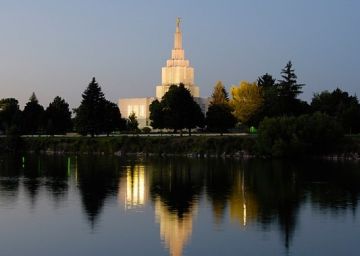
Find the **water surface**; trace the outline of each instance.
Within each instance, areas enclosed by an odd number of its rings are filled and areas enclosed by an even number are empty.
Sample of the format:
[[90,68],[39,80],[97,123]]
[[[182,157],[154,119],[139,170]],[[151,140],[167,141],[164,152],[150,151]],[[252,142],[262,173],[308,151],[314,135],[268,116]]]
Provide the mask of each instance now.
[[31,156],[0,156],[0,255],[179,255],[359,255],[358,245],[360,234],[360,223],[358,205],[360,194],[360,164],[352,162],[339,163],[318,161],[305,162],[216,160],[166,159],[128,159],[100,156],[83,157],[69,156]]

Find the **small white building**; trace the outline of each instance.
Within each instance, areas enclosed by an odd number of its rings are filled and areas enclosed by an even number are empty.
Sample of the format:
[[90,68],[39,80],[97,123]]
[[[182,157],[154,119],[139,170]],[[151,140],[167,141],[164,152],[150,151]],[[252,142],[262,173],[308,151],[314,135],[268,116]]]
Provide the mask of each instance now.
[[149,118],[150,114],[149,109],[150,104],[156,99],[162,100],[161,99],[168,90],[170,86],[175,84],[177,85],[181,83],[189,90],[194,99],[200,106],[204,114],[206,113],[208,106],[209,98],[200,98],[200,92],[199,87],[194,84],[194,68],[190,66],[189,60],[185,59],[185,53],[182,47],[182,33],[180,27],[180,19],[177,17],[176,30],[174,37],[174,46],[171,53],[171,59],[167,60],[166,66],[162,68],[162,83],[156,87],[156,97],[136,98],[125,98],[119,99],[119,106],[122,117],[127,119],[134,112],[139,123],[139,128],[142,128],[146,126],[150,126],[150,122]]
[[123,118],[128,118],[134,112],[136,116],[139,124],[139,128],[144,128],[142,127],[150,126],[150,122],[149,118],[150,114],[149,109],[150,104],[156,99],[153,97],[148,97],[144,98],[129,98],[119,99],[119,106],[121,114]]

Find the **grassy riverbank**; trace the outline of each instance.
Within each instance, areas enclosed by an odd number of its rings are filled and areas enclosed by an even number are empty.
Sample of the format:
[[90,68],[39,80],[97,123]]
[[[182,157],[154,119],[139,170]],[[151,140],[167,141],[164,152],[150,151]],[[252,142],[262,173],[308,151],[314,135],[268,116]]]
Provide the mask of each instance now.
[[32,152],[55,153],[104,154],[116,154],[120,155],[131,154],[140,154],[138,153],[161,155],[180,155],[191,154],[200,155],[247,154],[255,154],[255,138],[252,136],[194,136],[190,137],[152,136],[119,136],[117,137],[97,137],[93,138],[87,137],[29,137],[21,138],[17,145],[18,151]]
[[[259,156],[259,145],[257,137],[249,135],[245,136],[201,136],[183,137],[161,136],[131,136],[103,137],[97,137],[93,138],[87,137],[35,137],[9,138],[0,138],[0,151],[11,150],[21,152],[32,152],[37,153],[60,154],[69,153],[76,154],[106,154],[127,155],[131,154],[172,155],[211,156],[227,156],[240,157]],[[350,154],[360,154],[360,136],[349,136],[344,138],[331,153],[327,152],[327,155],[333,155],[342,156]],[[303,157],[299,155],[296,157]]]

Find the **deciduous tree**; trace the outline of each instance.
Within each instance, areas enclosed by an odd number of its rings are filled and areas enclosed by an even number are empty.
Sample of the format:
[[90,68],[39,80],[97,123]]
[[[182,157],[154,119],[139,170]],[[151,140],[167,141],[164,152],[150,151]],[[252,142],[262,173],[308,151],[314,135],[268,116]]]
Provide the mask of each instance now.
[[246,81],[242,81],[239,86],[231,88],[231,92],[232,98],[230,102],[234,110],[234,114],[237,119],[242,123],[246,124],[260,109],[263,103],[263,99],[262,90],[256,83],[250,83]]
[[116,131],[120,131],[125,129],[126,127],[126,120],[124,120],[121,116],[121,114],[118,106],[114,103],[107,100],[105,102],[104,120],[103,127],[102,131],[103,130],[108,136],[111,132]]
[[222,103],[224,104],[214,104],[209,106],[206,116],[206,121],[207,129],[210,131],[216,132],[220,132],[222,134],[221,135],[225,132],[230,128],[234,127],[236,123],[236,119],[232,113],[232,109],[229,104],[228,104]]
[[165,128],[165,115],[163,105],[160,101],[156,99],[151,103],[149,108],[150,112],[150,118],[151,122],[150,125],[155,129],[160,129],[160,130]]
[[72,126],[71,113],[69,109],[69,105],[65,100],[58,96],[57,95],[51,103],[50,103],[45,112],[46,116],[46,129],[48,134],[64,134],[72,129]]
[[133,111],[129,116],[128,120],[127,121],[127,129],[130,131],[134,132],[138,131],[138,121],[135,113]]
[[18,133],[20,132],[21,124],[21,112],[19,108],[19,105],[17,100],[13,98],[6,98],[0,100],[0,130],[3,130],[7,135],[11,129],[12,131],[13,132]]
[[332,92],[324,91],[320,93],[314,95],[311,103],[311,107],[313,112],[319,111],[327,114],[336,118],[342,125],[347,133],[360,133],[360,105],[356,96],[352,96],[338,88]]
[[183,84],[178,85],[180,86],[174,85],[170,86],[169,90],[163,97],[161,101],[164,124],[164,128],[174,129],[174,131],[185,129],[185,128],[189,130],[189,134],[191,134],[191,129],[199,126],[199,127],[203,126],[204,122],[204,117],[200,107],[194,100],[189,90],[187,90]]

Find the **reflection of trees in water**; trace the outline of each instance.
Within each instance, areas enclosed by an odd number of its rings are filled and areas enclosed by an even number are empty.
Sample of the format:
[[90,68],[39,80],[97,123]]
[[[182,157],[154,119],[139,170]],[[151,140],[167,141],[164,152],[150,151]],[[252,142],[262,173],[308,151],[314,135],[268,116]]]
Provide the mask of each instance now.
[[151,177],[151,196],[154,201],[157,196],[164,203],[170,212],[175,213],[181,218],[190,211],[200,194],[203,186],[203,172],[200,165],[192,165],[190,160],[184,159],[174,159],[170,160],[163,160],[163,162],[158,162],[153,165],[153,169]]
[[30,200],[31,206],[34,207],[37,197],[42,181],[42,164],[40,156],[32,156],[30,157],[25,157],[23,168],[23,178],[24,176],[23,184],[27,195],[29,196]]
[[250,161],[246,164],[247,174],[249,177],[248,183],[257,199],[259,207],[258,219],[264,228],[268,228],[276,220],[283,234],[285,246],[290,247],[291,239],[296,229],[297,217],[300,208],[303,203],[310,201],[312,206],[320,209],[324,212],[338,213],[345,210],[357,208],[357,201],[360,195],[360,174],[358,170],[358,164],[354,163],[344,164],[325,161],[286,162],[286,161]]
[[298,174],[294,169],[295,165],[289,165],[285,162],[271,162],[251,161],[246,164],[247,173],[249,176],[249,184],[255,196],[259,206],[258,216],[258,220],[266,230],[272,222],[277,221],[280,229],[283,234],[285,246],[288,248],[292,237],[296,227],[298,211],[301,204],[304,198],[301,189]]
[[225,161],[219,160],[220,161],[209,160],[206,165],[207,166],[205,178],[206,189],[206,193],[208,198],[211,203],[216,223],[219,224],[221,223],[224,213],[228,203],[229,198],[233,191],[234,187],[234,182],[236,179],[236,175],[237,171],[232,164]]
[[[283,233],[285,247],[290,247],[292,237],[296,229],[298,212],[303,204],[309,202],[313,208],[323,214],[330,212],[341,217],[347,210],[356,210],[360,193],[360,178],[359,163],[310,162],[262,161],[257,160],[241,161],[211,159],[203,160],[177,159],[151,159],[144,165],[146,169],[134,168],[138,163],[130,163],[126,176],[132,186],[129,193],[132,204],[146,204],[148,187],[150,185],[150,195],[156,207],[157,215],[165,230],[172,226],[178,228],[182,241],[183,246],[191,234],[193,217],[196,212],[197,201],[204,191],[212,206],[215,222],[220,224],[227,209],[231,219],[244,226],[256,222],[260,223],[264,229],[270,229],[275,223]],[[29,155],[23,160],[21,156],[1,158],[0,165],[0,188],[2,192],[0,198],[2,203],[13,202],[18,194],[19,187],[23,186],[33,206],[41,187],[45,188],[56,202],[63,200],[69,188],[69,171],[74,173],[75,157]],[[124,165],[118,158],[99,156],[79,157],[77,161],[77,182],[85,214],[93,227],[101,211],[105,201],[110,196],[116,196],[119,185],[120,171]],[[173,240],[171,233],[161,231],[164,240]],[[141,191],[144,178],[144,194],[133,194]]]
[[289,247],[296,228],[299,210],[309,197],[311,204],[326,212],[330,211],[336,213],[348,209],[356,209],[360,190],[360,172],[356,170],[357,164],[339,164],[331,162],[299,162],[292,163],[285,161],[265,161],[253,160],[241,162],[220,160],[208,160],[206,166],[206,193],[213,206],[215,222],[219,224],[227,207],[229,207],[231,219],[243,225],[256,221],[261,224],[264,229],[269,229],[276,222],[283,235],[285,247]]
[[115,158],[101,157],[90,156],[88,157],[84,157],[78,158],[78,172],[77,181],[84,209],[93,229],[97,219],[103,207],[106,198],[111,195],[116,197],[118,186],[118,177],[119,173],[114,162]]
[[309,198],[311,201],[313,208],[322,212],[325,213],[330,210],[333,215],[341,215],[346,211],[350,209],[355,213],[358,203],[360,192],[360,170],[358,164],[351,162],[335,163],[327,161],[321,162],[314,162],[312,168],[312,169],[307,168],[303,175],[306,180],[307,188],[310,192]]
[[9,204],[13,204],[18,195],[19,185],[20,183],[19,178],[21,174],[21,170],[20,157],[11,155],[4,158],[0,158],[0,191],[6,191],[6,193],[0,193],[0,197],[1,203]]
[[49,156],[42,159],[41,169],[42,169],[41,173],[45,178],[44,185],[47,191],[49,192],[56,204],[64,200],[66,195],[68,191],[68,170],[67,161],[70,159],[67,157]]
[[24,187],[30,199],[32,206],[35,202],[38,194],[41,187],[45,187],[46,191],[51,195],[55,205],[57,205],[64,200],[68,190],[67,158],[63,156],[53,156],[35,155],[21,157],[21,161],[23,170],[24,182],[23,180]]

